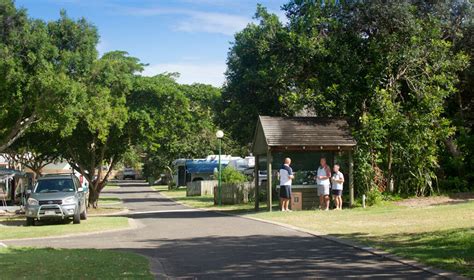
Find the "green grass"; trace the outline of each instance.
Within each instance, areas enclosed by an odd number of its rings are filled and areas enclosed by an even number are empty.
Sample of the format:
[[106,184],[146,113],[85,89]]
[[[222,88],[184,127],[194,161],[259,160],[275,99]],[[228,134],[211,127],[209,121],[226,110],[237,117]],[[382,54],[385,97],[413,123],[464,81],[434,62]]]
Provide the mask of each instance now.
[[[221,211],[237,213],[246,213],[254,211],[254,202],[250,202],[246,204],[232,205],[224,205],[220,206],[214,205],[214,201],[213,196],[198,196],[186,197],[186,189],[184,188],[168,190],[168,186],[152,186],[151,188],[161,193],[167,197],[185,205],[196,208],[202,208],[215,211]],[[265,202],[260,204],[260,208],[265,209],[267,204]]]
[[98,203],[99,205],[99,207],[103,205],[117,204],[121,203],[121,199],[117,197],[101,196]]
[[5,279],[153,279],[152,274],[150,272],[148,260],[143,256],[131,253],[106,250],[88,249],[63,249],[41,248],[5,248],[0,250],[1,275],[0,278]]
[[115,183],[107,183],[107,184],[104,189],[105,190],[115,190],[120,188],[120,186]]
[[382,249],[401,256],[411,258],[430,265],[459,272],[469,277],[474,277],[474,202],[456,204],[414,208],[408,207],[396,206],[392,203],[387,203],[383,206],[378,207],[349,209],[342,211],[302,211],[289,213],[275,212],[270,213],[266,212],[249,214],[250,216],[279,222],[342,238],[354,240],[360,243]]
[[24,226],[25,222],[25,218],[3,219],[0,220],[0,240],[43,237],[56,236],[81,233],[98,232],[106,230],[126,228],[129,227],[128,219],[124,217],[89,217],[89,219],[81,222],[82,223],[77,225],[70,223],[66,224],[57,222],[55,223],[52,222],[32,227],[28,227]]

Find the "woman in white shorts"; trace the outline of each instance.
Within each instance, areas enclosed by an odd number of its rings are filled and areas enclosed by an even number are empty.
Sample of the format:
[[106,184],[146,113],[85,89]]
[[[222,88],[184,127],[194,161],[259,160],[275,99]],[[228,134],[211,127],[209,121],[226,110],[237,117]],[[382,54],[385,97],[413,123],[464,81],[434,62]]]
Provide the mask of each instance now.
[[321,210],[329,210],[329,194],[330,184],[331,172],[330,168],[327,164],[326,161],[326,157],[325,159],[324,157],[320,159],[320,165],[317,171],[316,182],[317,180],[317,189],[318,195],[320,199],[320,206],[319,206]]

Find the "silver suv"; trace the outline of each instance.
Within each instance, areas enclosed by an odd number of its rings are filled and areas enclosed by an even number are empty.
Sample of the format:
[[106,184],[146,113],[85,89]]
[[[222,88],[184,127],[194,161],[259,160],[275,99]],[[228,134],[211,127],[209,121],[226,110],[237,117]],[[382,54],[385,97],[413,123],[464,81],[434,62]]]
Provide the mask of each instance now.
[[74,174],[68,174],[64,175],[47,175],[39,179],[35,185],[33,190],[29,195],[26,206],[26,226],[35,225],[35,220],[47,220],[58,219],[63,220],[72,218],[74,224],[79,224],[81,220],[87,219],[86,196],[80,182]]

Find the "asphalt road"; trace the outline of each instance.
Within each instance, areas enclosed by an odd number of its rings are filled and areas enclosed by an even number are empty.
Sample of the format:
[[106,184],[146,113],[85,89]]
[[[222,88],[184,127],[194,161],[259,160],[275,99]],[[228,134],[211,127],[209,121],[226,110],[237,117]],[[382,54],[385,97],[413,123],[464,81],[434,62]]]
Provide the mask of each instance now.
[[187,208],[168,199],[144,185],[128,184],[117,190],[107,191],[111,195],[121,197],[131,213],[126,214],[137,222],[138,228],[130,230],[65,238],[14,241],[4,242],[8,245],[73,248],[100,248],[131,251],[147,256],[151,261],[153,271],[158,278],[185,279],[226,279],[237,278],[260,279],[298,279],[302,278],[313,279],[367,278],[394,279],[437,279],[433,274],[356,249],[286,228],[248,219]]

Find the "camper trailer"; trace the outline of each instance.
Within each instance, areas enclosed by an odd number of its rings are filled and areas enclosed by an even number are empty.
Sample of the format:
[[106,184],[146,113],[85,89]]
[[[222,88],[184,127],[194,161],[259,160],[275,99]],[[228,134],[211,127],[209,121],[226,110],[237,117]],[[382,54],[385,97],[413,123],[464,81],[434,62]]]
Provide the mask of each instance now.
[[23,199],[26,194],[27,188],[31,185],[29,178],[26,173],[13,169],[0,169],[0,206],[4,206],[18,204],[23,204]]

